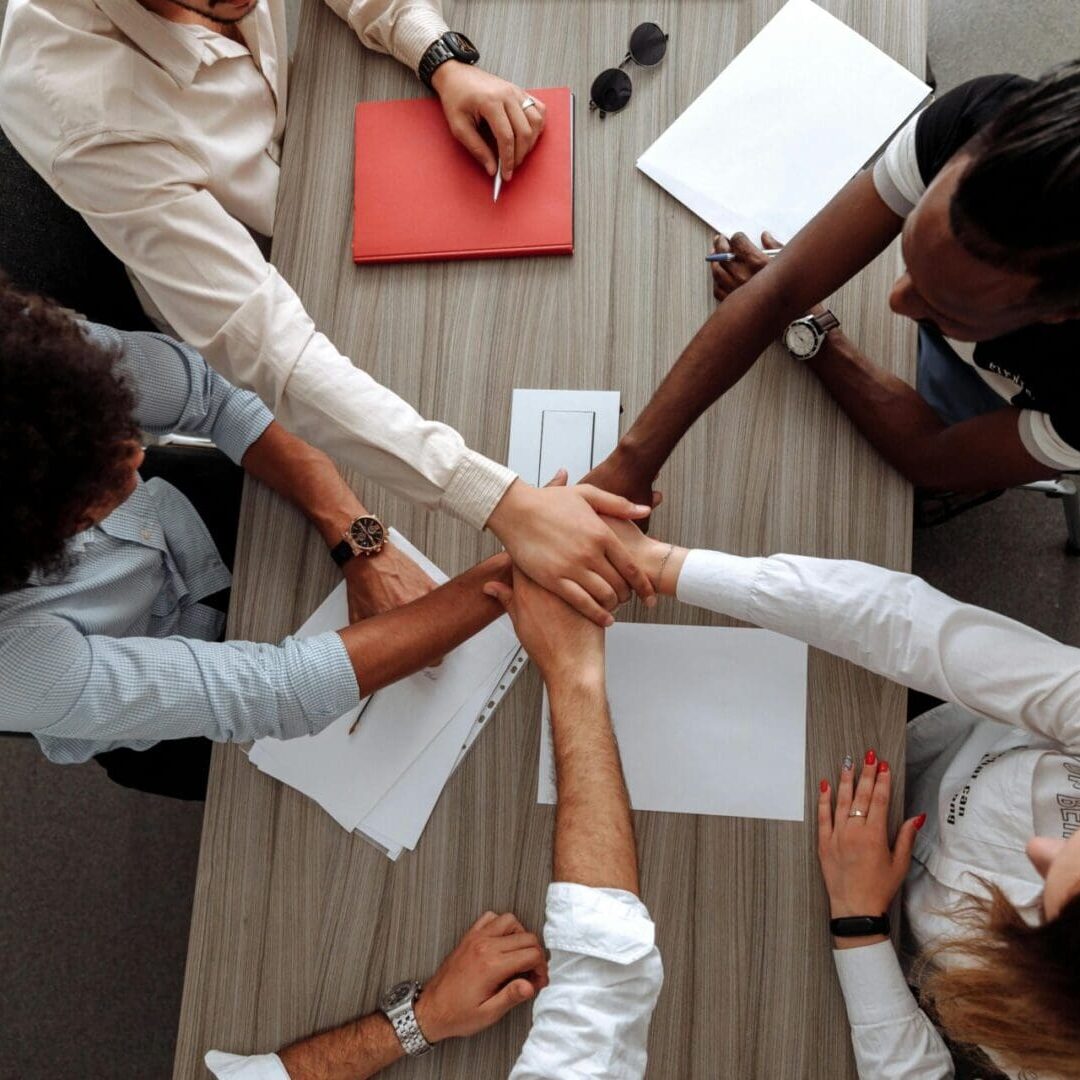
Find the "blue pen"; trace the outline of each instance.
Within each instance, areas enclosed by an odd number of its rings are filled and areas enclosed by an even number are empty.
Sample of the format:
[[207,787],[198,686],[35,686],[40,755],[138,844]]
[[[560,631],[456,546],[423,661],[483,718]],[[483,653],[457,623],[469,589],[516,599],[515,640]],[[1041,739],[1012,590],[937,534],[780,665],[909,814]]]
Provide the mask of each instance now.
[[[710,254],[705,257],[707,262],[720,263],[725,263],[735,260],[739,256],[734,252],[722,252]],[[761,253],[768,257],[775,257],[782,249],[766,249]]]

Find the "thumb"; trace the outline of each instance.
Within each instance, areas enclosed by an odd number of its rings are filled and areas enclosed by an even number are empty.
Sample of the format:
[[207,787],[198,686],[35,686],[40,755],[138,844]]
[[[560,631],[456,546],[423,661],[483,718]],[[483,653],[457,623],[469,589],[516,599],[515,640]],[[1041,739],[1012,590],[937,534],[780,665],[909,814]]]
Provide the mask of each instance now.
[[450,128],[455,137],[483,167],[490,177],[494,177],[496,166],[496,158],[490,147],[478,130],[474,122],[468,119],[463,119],[450,124]]
[[892,857],[893,865],[896,870],[906,872],[912,856],[915,840],[919,830],[925,821],[925,814],[921,814],[916,817],[909,819],[902,824],[897,834]]
[[489,581],[483,587],[484,594],[498,601],[508,610],[512,599],[513,593],[510,587],[501,582],[495,581]]
[[578,486],[578,490],[582,496],[597,513],[619,518],[634,520],[646,517],[651,513],[651,506],[632,503],[630,500],[595,487],[586,484]]
[[566,486],[568,481],[568,471],[564,468],[560,468],[544,487],[559,487]]
[[532,998],[535,994],[535,988],[526,978],[516,978],[481,1006],[481,1010],[488,1025],[495,1023],[516,1006]]
[[783,246],[770,232],[764,231],[762,234],[762,242],[764,247],[768,249],[777,249]]

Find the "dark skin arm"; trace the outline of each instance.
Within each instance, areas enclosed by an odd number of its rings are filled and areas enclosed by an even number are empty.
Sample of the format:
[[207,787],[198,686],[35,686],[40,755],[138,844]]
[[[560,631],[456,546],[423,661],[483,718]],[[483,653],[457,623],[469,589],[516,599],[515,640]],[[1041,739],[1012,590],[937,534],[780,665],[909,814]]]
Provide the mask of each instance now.
[[[827,297],[879,254],[899,233],[903,222],[881,199],[867,170],[849,182],[762,272],[724,301],[694,337],[611,456],[587,476],[587,482],[641,502],[650,502],[653,480],[687,430],[710,405],[740,379],[766,347],[780,336],[787,324]],[[740,253],[750,241],[740,235],[732,238],[732,248]]]

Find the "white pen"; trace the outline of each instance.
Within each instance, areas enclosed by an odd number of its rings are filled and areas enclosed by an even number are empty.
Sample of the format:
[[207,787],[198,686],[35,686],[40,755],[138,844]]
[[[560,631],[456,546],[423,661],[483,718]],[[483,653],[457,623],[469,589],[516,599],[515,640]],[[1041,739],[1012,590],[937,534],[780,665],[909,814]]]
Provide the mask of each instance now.
[[[735,260],[739,255],[735,252],[722,252],[710,254],[705,257],[707,262],[721,263],[728,262]],[[779,254],[782,249],[764,249],[761,254],[771,258]]]
[[494,182],[494,187],[493,202],[497,202],[502,186],[502,182],[501,167],[499,167],[496,172]]

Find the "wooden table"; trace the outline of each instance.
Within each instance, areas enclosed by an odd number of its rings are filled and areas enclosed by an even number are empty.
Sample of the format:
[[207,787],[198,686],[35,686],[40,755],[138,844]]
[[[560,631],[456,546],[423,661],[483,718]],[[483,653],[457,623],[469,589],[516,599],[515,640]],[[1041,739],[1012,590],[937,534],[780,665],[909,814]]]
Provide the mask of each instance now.
[[[713,306],[703,262],[709,228],[632,167],[634,160],[780,7],[782,1],[616,0],[476,0],[454,4],[450,22],[476,36],[488,67],[526,86],[571,85],[577,99],[575,256],[357,269],[350,260],[352,112],[355,101],[419,95],[419,84],[391,60],[365,52],[323,2],[305,0],[296,56],[274,257],[320,327],[340,348],[428,415],[456,426],[472,448],[505,460],[511,390],[519,386],[618,389],[632,418]],[[480,911],[511,909],[538,928],[549,871],[552,810],[535,804],[540,708],[540,680],[528,671],[446,790],[416,852],[393,864],[303,797],[255,771],[237,747],[216,747],[206,810],[174,1077],[201,1077],[207,1048],[262,1052],[372,1008],[385,984],[429,974]],[[903,775],[903,693],[855,667],[815,652],[811,654],[805,823],[637,813],[644,898],[656,921],[667,977],[650,1035],[650,1077],[665,1080],[748,1077],[784,1080],[854,1076],[847,1024],[829,949],[825,900],[814,853],[814,801],[818,777],[836,774],[842,755],[872,745]],[[661,476],[667,500],[653,531],[688,544],[750,554],[784,551],[863,559],[903,569],[910,557],[910,490],[872,452],[810,375],[775,348],[691,431]],[[245,493],[230,629],[232,637],[277,641],[301,622],[331,587],[335,573],[318,538],[291,509],[253,482]],[[889,314],[884,298],[899,262],[894,248],[844,289],[835,302],[850,336],[891,370],[910,375],[914,352],[912,325]],[[387,1071],[386,1077],[504,1077],[526,1034],[529,1013],[522,1008],[488,1032]],[[917,73],[925,55],[925,0],[827,0],[826,7]],[[443,515],[427,515],[369,486],[364,500],[454,574],[495,549],[492,540]],[[591,77],[620,58],[633,25],[657,20],[672,35],[668,55],[656,70],[631,69],[635,97],[626,112],[602,122],[586,110]],[[709,624],[721,621],[665,600],[657,620]]]

